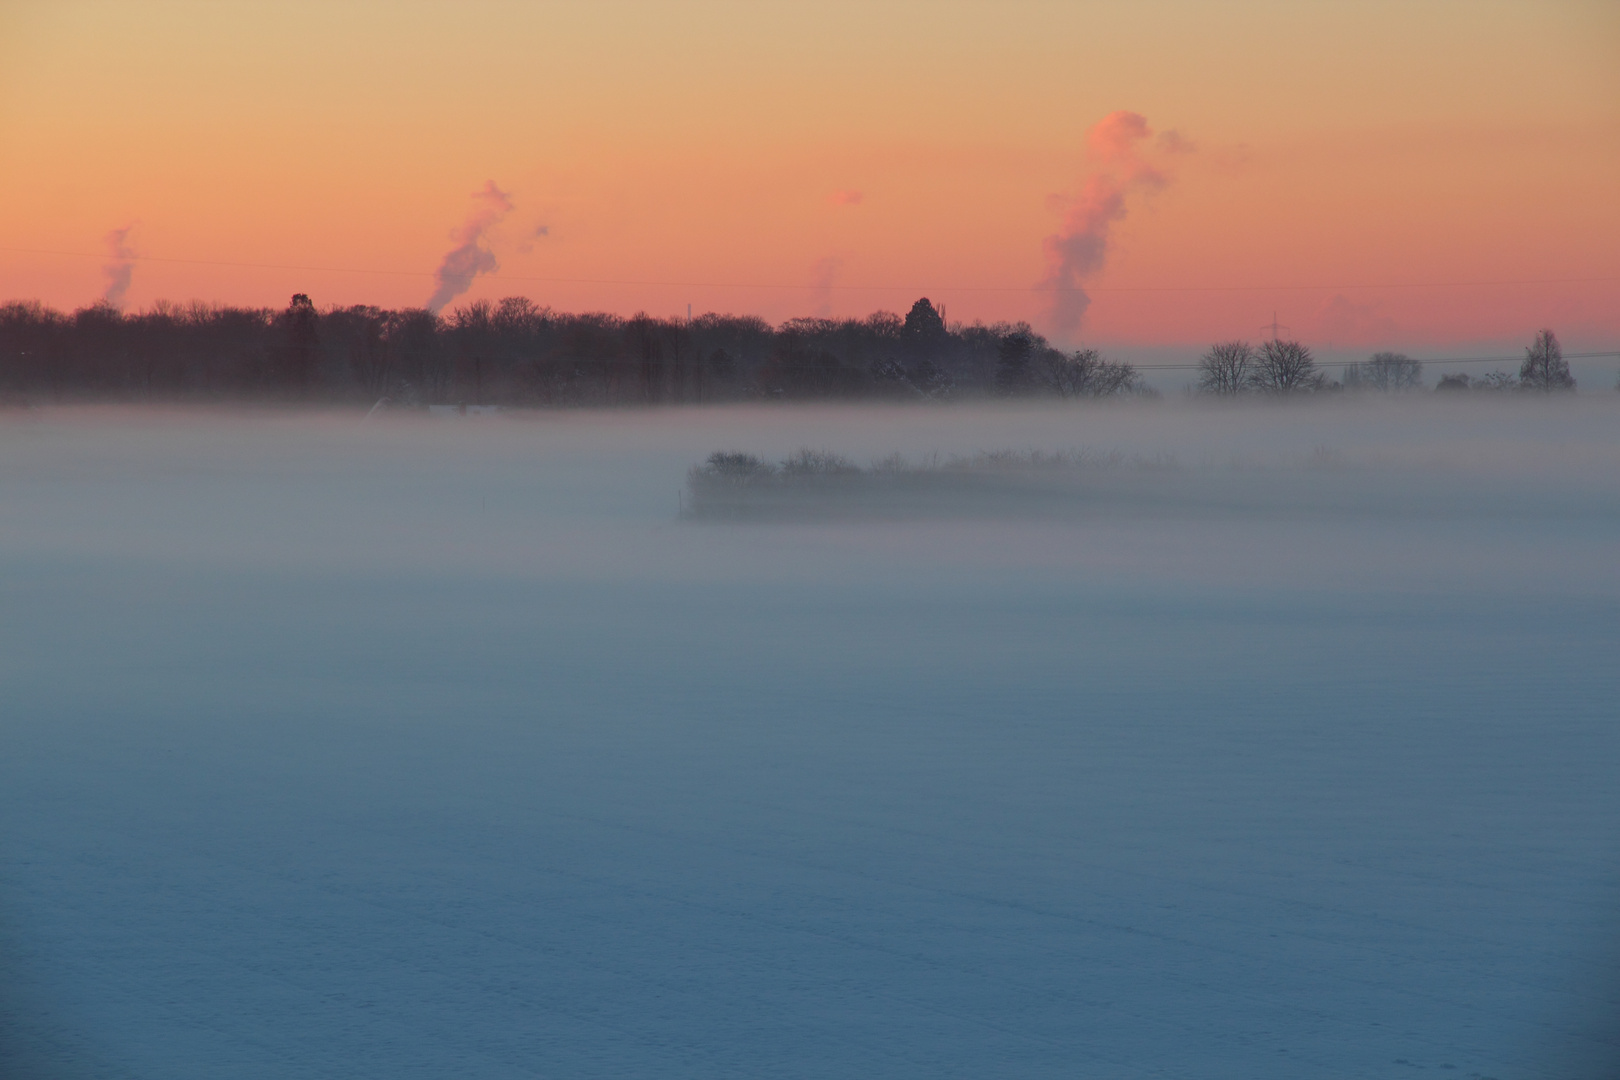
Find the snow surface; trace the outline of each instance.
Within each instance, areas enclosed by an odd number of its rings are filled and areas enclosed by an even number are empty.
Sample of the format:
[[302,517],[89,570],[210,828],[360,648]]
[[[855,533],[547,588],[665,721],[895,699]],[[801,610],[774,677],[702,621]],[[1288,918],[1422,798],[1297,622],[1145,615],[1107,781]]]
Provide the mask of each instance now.
[[[1607,1075],[1616,1062],[1620,809],[1620,401],[1437,401],[1234,407],[740,409],[512,416],[479,422],[377,415],[63,410],[0,419],[0,1072],[9,1077],[1338,1077]],[[1006,448],[1112,451],[1178,462],[1185,501],[1071,519],[707,524],[676,517],[685,468],[717,448],[782,456],[804,445],[865,457]]]

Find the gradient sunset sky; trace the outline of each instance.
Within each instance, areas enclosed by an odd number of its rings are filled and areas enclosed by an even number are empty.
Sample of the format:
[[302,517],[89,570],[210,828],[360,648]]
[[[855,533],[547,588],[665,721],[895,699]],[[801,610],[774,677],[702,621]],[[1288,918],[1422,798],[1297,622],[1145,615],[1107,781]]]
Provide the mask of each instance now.
[[[51,2],[0,5],[0,300],[36,298],[67,310],[103,297],[119,240],[133,261],[123,305],[139,309],[161,298],[280,306],[297,290],[325,304],[423,305],[435,291],[434,270],[480,212],[479,242],[499,265],[453,302],[520,294],[562,310],[755,312],[769,319],[904,309],[920,294],[946,304],[951,320],[1027,319],[1062,340],[1170,345],[1257,334],[1274,313],[1300,337],[1328,346],[1417,346],[1517,340],[1550,325],[1573,347],[1615,348],[1620,335],[1620,3],[1552,0],[1200,2],[668,2]],[[1104,214],[1099,259],[1075,279],[1091,298],[1077,322],[1053,306],[1057,252],[1099,191],[1117,193],[1123,216]],[[1090,133],[1121,112],[1143,118],[1114,156]]]

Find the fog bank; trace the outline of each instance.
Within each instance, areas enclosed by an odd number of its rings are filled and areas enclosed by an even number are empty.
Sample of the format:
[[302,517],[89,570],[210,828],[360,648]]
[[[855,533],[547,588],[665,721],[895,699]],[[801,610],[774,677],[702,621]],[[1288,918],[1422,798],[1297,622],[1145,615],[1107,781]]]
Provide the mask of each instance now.
[[[14,1075],[239,1076],[560,1075],[760,1076],[1392,1075],[1417,1067],[1504,1078],[1560,1075],[1610,1054],[1616,851],[1620,616],[1620,405],[1601,399],[1422,400],[1204,405],[734,408],[504,414],[488,419],[329,412],[55,409],[0,418],[0,930],[6,1065]],[[1115,455],[1105,494],[1060,515],[965,511],[910,518],[695,521],[680,517],[687,469],[719,449],[779,460],[808,447],[859,462],[1010,450]]]

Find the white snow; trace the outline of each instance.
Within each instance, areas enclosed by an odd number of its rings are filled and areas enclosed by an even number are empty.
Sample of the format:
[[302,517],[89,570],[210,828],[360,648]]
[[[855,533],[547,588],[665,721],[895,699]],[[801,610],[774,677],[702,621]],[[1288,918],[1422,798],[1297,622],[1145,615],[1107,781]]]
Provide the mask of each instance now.
[[[1340,400],[1316,405],[737,409],[498,416],[478,425],[350,414],[56,409],[0,420],[0,1019],[6,1075],[154,1077],[1319,1077],[1588,1075],[1614,1063],[1620,811],[1620,395],[1553,401]],[[684,470],[718,448],[781,457],[805,445],[851,456],[1077,448],[1176,460],[1176,493],[1069,519],[711,524],[677,519]]]

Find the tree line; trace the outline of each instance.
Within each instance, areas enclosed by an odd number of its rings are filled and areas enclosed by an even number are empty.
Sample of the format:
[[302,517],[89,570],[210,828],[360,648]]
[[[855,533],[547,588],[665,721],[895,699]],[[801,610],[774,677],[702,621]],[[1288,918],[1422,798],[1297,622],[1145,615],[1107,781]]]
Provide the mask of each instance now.
[[258,398],[310,401],[556,405],[691,403],[770,399],[927,399],[990,394],[1100,397],[1147,392],[1132,366],[1105,360],[1095,349],[1064,352],[1023,323],[947,325],[931,301],[920,298],[904,317],[883,311],[862,319],[799,318],[774,326],[757,317],[708,314],[692,319],[560,313],[521,297],[471,303],[442,316],[423,309],[391,310],[368,306],[318,308],[300,293],[283,309],[161,304],[134,314],[101,304],[65,314],[32,302],[0,305],[0,395],[27,401]]
[[[1333,381],[1317,364],[1309,348],[1298,342],[1277,339],[1254,346],[1241,340],[1216,344],[1200,358],[1198,390],[1206,395],[1229,396],[1248,393],[1293,394],[1343,390],[1406,391],[1423,388],[1422,363],[1398,352],[1378,352],[1367,360],[1345,365],[1342,381]],[[1554,331],[1542,330],[1535,337],[1516,375],[1498,371],[1476,378],[1460,373],[1443,375],[1435,389],[1444,392],[1483,390],[1572,391],[1577,387]]]
[[[560,313],[521,297],[471,303],[442,316],[421,308],[392,310],[363,305],[318,309],[306,294],[297,294],[284,309],[163,304],[128,315],[105,303],[65,314],[36,303],[0,304],[0,400],[18,401],[269,399],[295,401],[546,406],[693,403],[753,400],[873,399],[912,400],[999,396],[1098,398],[1152,394],[1132,365],[1106,360],[1096,349],[1061,350],[1024,323],[947,323],[929,299],[918,299],[905,316],[881,311],[862,319],[798,318],[773,326],[758,317],[707,314],[691,319]],[[1342,382],[1328,379],[1304,344],[1276,339],[1253,346],[1241,341],[1216,344],[1200,359],[1198,389],[1208,394],[1295,394],[1340,389],[1403,390],[1423,385],[1420,362],[1386,352],[1346,368]],[[1575,386],[1552,331],[1541,333],[1517,376],[1445,377],[1440,389],[1569,389]]]

